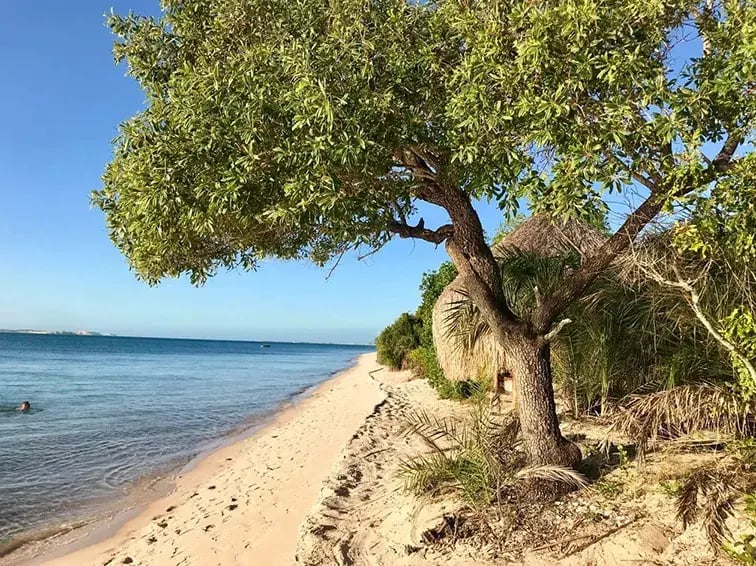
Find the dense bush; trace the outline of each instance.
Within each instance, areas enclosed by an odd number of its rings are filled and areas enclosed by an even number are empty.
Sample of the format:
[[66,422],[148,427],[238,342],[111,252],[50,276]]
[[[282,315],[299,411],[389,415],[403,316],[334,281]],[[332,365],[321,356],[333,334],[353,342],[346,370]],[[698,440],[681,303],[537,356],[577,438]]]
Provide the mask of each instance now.
[[456,269],[451,262],[443,262],[437,270],[424,273],[420,284],[421,302],[415,314],[405,313],[381,333],[376,341],[378,353],[378,361],[395,369],[406,367],[411,369],[417,377],[428,380],[431,386],[438,391],[440,398],[468,398],[477,391],[477,387],[469,382],[458,383],[447,380],[438,362],[433,344],[432,329],[432,312],[437,299],[446,287],[457,275]]
[[407,357],[409,353],[420,345],[420,332],[422,324],[418,318],[408,313],[403,313],[389,326],[383,330],[376,340],[377,356],[378,362],[394,369],[401,369],[407,366]]
[[451,262],[443,262],[437,270],[424,273],[419,287],[421,294],[421,302],[414,315],[407,313],[403,314],[380,334],[376,342],[378,353],[378,361],[394,369],[406,368],[412,370],[416,377],[427,380],[442,399],[467,399],[480,396],[486,392],[486,388],[481,384],[471,380],[459,382],[447,379],[438,361],[433,341],[432,330],[432,319],[433,309],[441,293],[457,277],[457,270]]
[[554,379],[561,391],[570,401],[575,413],[587,411],[604,413],[611,403],[629,394],[640,391],[651,392],[699,381],[721,381],[731,379],[732,369],[725,354],[697,324],[684,303],[670,300],[649,283],[627,284],[614,275],[608,275],[595,284],[591,297],[573,305],[565,316],[574,321],[565,328],[554,343],[553,352]]
[[[584,412],[605,412],[612,402],[637,391],[655,391],[697,381],[732,381],[733,369],[726,353],[700,325],[684,300],[660,289],[654,283],[641,279],[633,279],[615,272],[608,272],[595,281],[584,298],[574,303],[562,315],[570,321],[552,341],[552,362],[555,384],[577,414]],[[528,319],[537,302],[536,289],[544,296],[550,295],[579,263],[580,257],[570,253],[562,257],[544,257],[539,254],[514,250],[502,258],[501,269],[504,294],[518,316]],[[455,333],[463,348],[469,348],[481,337],[490,333],[487,325],[471,302],[465,299],[453,309]]]
[[408,360],[408,365],[417,377],[428,380],[429,384],[436,390],[441,399],[466,399],[484,394],[485,389],[479,384],[470,380],[461,382],[448,380],[440,366],[433,346],[422,346],[409,353]]
[[420,284],[421,298],[421,302],[416,312],[416,317],[422,321],[422,327],[420,338],[423,347],[433,348],[432,325],[432,317],[433,309],[438,299],[445,288],[454,280],[457,275],[457,271],[454,265],[450,262],[443,262],[437,270],[424,273]]

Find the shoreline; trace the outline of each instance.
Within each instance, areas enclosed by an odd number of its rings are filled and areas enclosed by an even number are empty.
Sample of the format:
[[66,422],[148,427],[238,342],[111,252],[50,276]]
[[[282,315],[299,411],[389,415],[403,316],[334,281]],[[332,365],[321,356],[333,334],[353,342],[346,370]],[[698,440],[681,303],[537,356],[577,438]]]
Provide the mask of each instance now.
[[169,468],[165,468],[138,479],[124,494],[115,496],[98,506],[84,509],[80,517],[74,516],[70,522],[22,535],[17,545],[0,556],[0,566],[14,566],[22,564],[44,564],[60,560],[68,564],[66,557],[105,542],[139,519],[155,504],[174,495],[179,487],[179,483],[192,476],[197,468],[204,468],[207,460],[217,461],[219,452],[234,451],[242,445],[255,439],[259,435],[294,414],[322,389],[357,368],[365,358],[374,358],[375,353],[367,353],[354,357],[345,368],[329,373],[322,382],[295,391],[275,407],[258,415],[251,416],[240,423],[227,433],[199,447],[197,453]]
[[[57,540],[57,536],[49,538],[32,553],[24,553],[22,548],[0,559],[0,564],[101,564],[126,551],[135,563],[163,563],[157,559],[146,562],[136,559],[142,553],[152,557],[160,546],[157,535],[172,544],[179,539],[186,540],[193,556],[203,564],[212,555],[234,551],[246,556],[258,556],[262,547],[271,557],[265,564],[289,564],[293,562],[299,524],[316,501],[322,483],[352,434],[381,399],[380,387],[367,374],[378,367],[374,352],[357,356],[352,365],[330,376],[319,384],[297,393],[260,422],[227,438],[220,445],[198,454],[178,470],[169,489],[138,505],[122,508],[103,521],[95,518],[95,528],[73,529]],[[267,501],[246,512],[242,511],[244,490],[253,497],[250,482],[256,479],[261,483],[253,491],[266,490]],[[271,462],[282,462],[287,456],[290,463],[298,457],[313,460],[312,465],[288,465],[288,477],[277,477]],[[210,518],[225,523],[250,515],[261,515],[245,520],[238,530],[225,525],[216,529]],[[260,518],[270,528],[250,544],[249,527],[259,529]],[[276,491],[289,485],[295,493],[307,492],[307,498],[287,496]],[[292,530],[290,511],[294,506],[300,515]],[[169,523],[183,524],[184,528],[170,529],[160,525]],[[231,557],[222,563],[251,563]],[[208,519],[206,526],[185,525]],[[224,544],[212,551],[213,543],[222,540]],[[145,530],[152,533],[143,538],[136,534]],[[210,539],[198,546],[197,538]],[[288,531],[279,527],[282,521],[286,522]],[[226,481],[226,489],[214,485]],[[321,442],[332,436],[334,442]],[[348,416],[348,422],[343,422],[342,416]],[[321,472],[313,474],[313,466]],[[290,559],[282,559],[287,551]],[[285,507],[282,517],[280,507]]]

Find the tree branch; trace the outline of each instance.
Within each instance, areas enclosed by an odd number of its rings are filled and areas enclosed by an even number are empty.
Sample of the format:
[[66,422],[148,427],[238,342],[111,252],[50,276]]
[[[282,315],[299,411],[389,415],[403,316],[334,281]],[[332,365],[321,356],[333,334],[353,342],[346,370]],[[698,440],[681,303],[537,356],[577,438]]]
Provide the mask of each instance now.
[[743,140],[743,134],[728,134],[728,135],[721,149],[717,155],[713,160],[711,165],[717,173],[725,172],[732,165],[732,158],[739,145]]
[[727,339],[722,333],[717,330],[704,311],[700,303],[700,295],[695,286],[696,281],[702,278],[708,270],[704,270],[697,279],[692,281],[684,278],[677,264],[672,261],[672,269],[675,275],[675,279],[670,279],[662,275],[653,264],[650,265],[636,258],[634,263],[643,274],[660,285],[681,290],[685,294],[688,303],[696,317],[709,334],[727,351],[744,366],[754,384],[756,384],[756,368],[748,357],[737,347],[735,343]]
[[440,244],[453,236],[454,229],[451,224],[444,225],[435,230],[428,229],[424,227],[424,220],[421,218],[417,225],[412,226],[404,222],[394,221],[389,224],[388,230],[402,238],[412,238],[425,240],[436,244]]
[[571,323],[573,321],[569,318],[565,318],[558,323],[555,327],[544,336],[544,340],[547,342],[552,341],[566,325]]
[[468,259],[454,240],[450,239],[446,243],[447,252],[461,275],[467,291],[473,302],[481,313],[500,344],[504,345],[508,334],[520,326],[519,320],[508,305],[504,301],[499,301],[490,287],[475,270]]
[[656,216],[662,209],[662,200],[657,194],[651,194],[636,210],[627,217],[624,223],[593,255],[589,256],[573,274],[569,276],[555,293],[546,298],[534,318],[537,332],[548,333],[555,317],[571,303],[582,295],[587,287],[602,271],[608,267],[615,258],[632,244],[640,233]]
[[[566,306],[581,296],[587,287],[599,273],[608,267],[614,259],[632,245],[639,234],[656,216],[662,209],[665,195],[664,183],[657,183],[645,201],[632,213],[627,217],[621,228],[591,256],[586,259],[578,270],[574,272],[554,294],[546,300],[536,314],[536,329],[542,333],[547,333],[553,321]],[[718,174],[725,173],[735,162],[732,157],[743,139],[742,133],[730,134],[727,137],[720,151],[700,178],[691,178],[690,183],[683,183],[683,188],[673,194],[677,197],[684,196],[697,188],[716,180]]]

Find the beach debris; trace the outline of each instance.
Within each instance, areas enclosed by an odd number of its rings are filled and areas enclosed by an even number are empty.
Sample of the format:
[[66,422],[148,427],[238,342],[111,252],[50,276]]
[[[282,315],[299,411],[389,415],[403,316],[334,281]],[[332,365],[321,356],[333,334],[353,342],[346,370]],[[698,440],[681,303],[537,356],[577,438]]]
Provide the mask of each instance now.
[[169,506],[166,510],[166,512],[170,512],[174,510],[176,507],[172,505],[173,506]]
[[214,528],[214,526],[213,524],[209,524],[205,526],[203,530],[206,532]]
[[421,536],[422,542],[426,544],[437,544],[446,539],[450,539],[455,540],[458,536],[460,527],[464,524],[465,519],[461,516],[445,514],[440,518],[440,523],[433,527],[424,531]]
[[227,509],[231,511],[232,511],[239,507],[238,506],[237,504],[232,504],[227,506]]
[[339,566],[352,566],[354,562],[350,552],[350,544],[354,534],[349,534],[348,536],[340,540],[333,548],[334,557]]
[[129,564],[133,563],[133,559],[131,557],[127,556],[122,561],[123,564]]
[[157,542],[157,538],[155,536],[151,536],[147,539],[147,543],[150,544],[152,544],[156,542]]
[[168,525],[167,521],[162,521],[158,523],[157,522],[157,526],[163,529],[165,529]]

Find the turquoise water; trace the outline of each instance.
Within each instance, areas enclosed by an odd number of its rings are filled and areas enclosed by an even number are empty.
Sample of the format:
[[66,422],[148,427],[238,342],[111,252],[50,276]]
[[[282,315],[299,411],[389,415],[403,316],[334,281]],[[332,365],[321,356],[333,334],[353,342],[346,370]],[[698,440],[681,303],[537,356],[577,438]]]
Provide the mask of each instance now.
[[[322,381],[371,348],[354,346],[272,343],[267,347],[251,342],[47,335],[0,334],[0,544],[23,534],[71,521],[97,502],[127,493],[139,478],[178,467],[218,439],[253,423],[307,388]],[[13,410],[23,400],[30,400],[33,409],[26,414]]]

